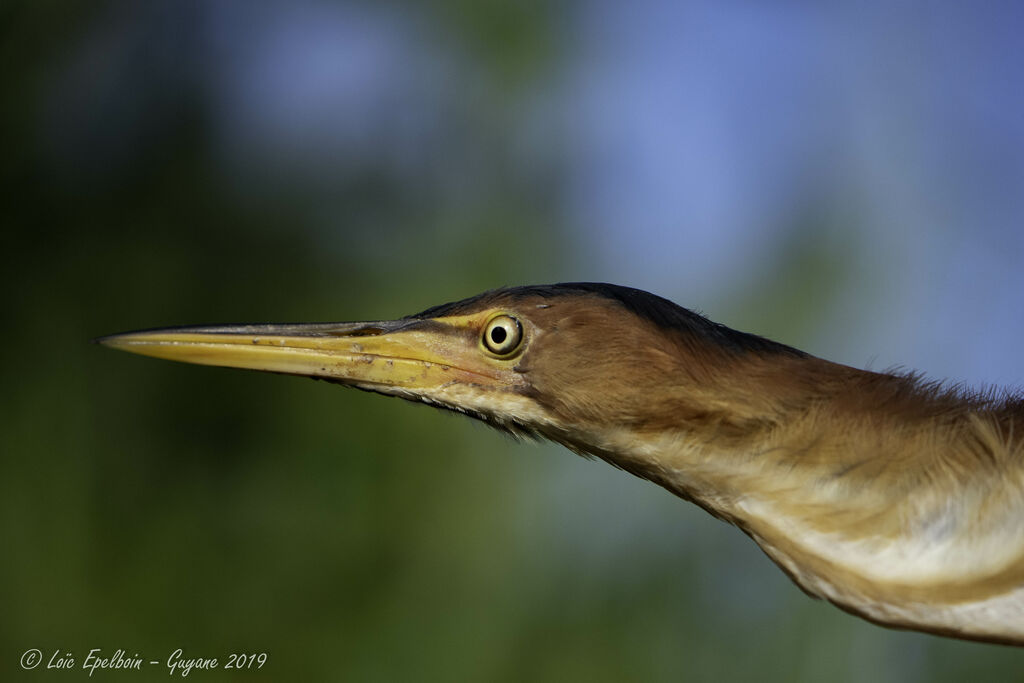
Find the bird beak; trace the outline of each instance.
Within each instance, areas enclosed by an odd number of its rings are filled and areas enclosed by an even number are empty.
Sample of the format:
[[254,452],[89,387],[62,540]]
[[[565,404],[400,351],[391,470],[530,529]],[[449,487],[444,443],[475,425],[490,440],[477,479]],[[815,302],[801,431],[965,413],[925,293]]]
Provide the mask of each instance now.
[[166,328],[114,335],[97,339],[97,343],[137,354],[197,364],[240,368],[321,378],[385,393],[415,393],[456,383],[498,386],[515,381],[513,370],[485,362],[477,344],[478,321],[465,318],[434,319],[404,319],[396,321]]

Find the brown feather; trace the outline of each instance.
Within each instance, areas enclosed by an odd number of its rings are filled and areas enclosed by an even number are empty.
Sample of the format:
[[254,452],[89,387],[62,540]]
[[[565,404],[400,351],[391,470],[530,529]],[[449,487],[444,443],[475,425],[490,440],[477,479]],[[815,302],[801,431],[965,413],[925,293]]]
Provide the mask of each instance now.
[[[487,308],[508,310],[529,320],[536,331],[516,369],[528,380],[526,392],[550,417],[538,430],[548,437],[659,484],[743,529],[805,590],[880,623],[1000,642],[1024,642],[1024,592],[1008,609],[1016,621],[1006,625],[1004,616],[959,617],[957,609],[1024,589],[1024,511],[1024,449],[1018,425],[1024,421],[1024,403],[1018,395],[974,392],[924,379],[913,373],[877,373],[835,364],[761,338],[730,330],[657,297],[609,285],[571,285],[497,291],[421,314],[446,315]],[[962,555],[986,547],[988,537],[1019,543],[1007,556],[962,563]],[[896,559],[885,559],[891,580],[870,575],[872,554],[907,558],[905,573]],[[932,539],[938,551],[932,565],[920,559]]]

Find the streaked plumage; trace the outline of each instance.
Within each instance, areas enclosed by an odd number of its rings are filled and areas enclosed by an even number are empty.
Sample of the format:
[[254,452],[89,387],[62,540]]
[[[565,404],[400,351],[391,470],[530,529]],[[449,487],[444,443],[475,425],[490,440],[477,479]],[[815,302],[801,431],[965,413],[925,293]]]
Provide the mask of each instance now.
[[462,412],[517,435],[542,436],[654,482],[744,530],[803,590],[877,623],[972,639],[1024,645],[1024,401],[1017,395],[974,394],[905,375],[868,372],[825,361],[789,347],[724,327],[652,294],[609,284],[572,283],[497,290],[391,322],[182,328],[118,335],[100,341],[125,350],[184,361],[306,375]]

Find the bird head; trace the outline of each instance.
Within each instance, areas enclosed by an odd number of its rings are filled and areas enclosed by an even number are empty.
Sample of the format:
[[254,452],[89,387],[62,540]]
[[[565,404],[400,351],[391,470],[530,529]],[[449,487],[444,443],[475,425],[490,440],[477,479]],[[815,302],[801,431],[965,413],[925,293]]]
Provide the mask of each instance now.
[[639,290],[606,284],[570,283],[496,290],[391,321],[266,325],[237,325],[167,328],[115,335],[97,340],[106,345],[134,353],[187,362],[308,376],[464,413],[516,435],[545,436],[579,451],[615,459],[604,451],[611,430],[639,437],[685,426],[687,419],[725,431],[744,421],[744,416],[764,413],[745,384],[757,369],[753,361],[766,355],[799,358],[803,353],[758,337],[731,330],[662,298]]

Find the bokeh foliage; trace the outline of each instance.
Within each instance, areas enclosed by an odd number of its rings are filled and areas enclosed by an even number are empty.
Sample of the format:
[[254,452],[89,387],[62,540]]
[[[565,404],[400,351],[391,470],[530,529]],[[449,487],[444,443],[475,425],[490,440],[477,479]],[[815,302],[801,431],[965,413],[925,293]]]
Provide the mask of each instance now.
[[[271,661],[261,673],[193,673],[204,680],[709,680],[1008,680],[1024,671],[1016,651],[878,629],[804,597],[741,536],[650,485],[549,447],[519,446],[478,426],[419,407],[305,380],[182,366],[115,354],[88,343],[89,338],[125,329],[185,323],[390,318],[502,284],[570,279],[579,264],[553,209],[558,169],[535,177],[516,169],[517,144],[500,125],[527,88],[558,68],[557,33],[565,8],[507,1],[391,4],[476,66],[464,88],[475,96],[449,106],[459,125],[439,131],[435,148],[487,158],[486,173],[470,162],[463,193],[436,190],[430,178],[389,173],[376,158],[356,158],[309,185],[268,174],[240,190],[219,163],[194,64],[167,69],[145,35],[137,40],[136,68],[156,73],[152,81],[104,95],[140,109],[127,119],[138,128],[106,131],[107,122],[56,116],[83,130],[55,129],[55,98],[85,36],[134,27],[122,4],[90,5],[54,0],[8,4],[0,10],[4,211],[5,356],[0,424],[0,670],[24,678],[16,663],[23,650],[126,649],[159,660],[180,646],[192,657],[267,651]],[[780,295],[805,288],[835,265],[835,249],[792,249]],[[828,302],[825,294],[791,310],[786,334],[799,336]],[[640,530],[626,522],[638,506],[665,522]],[[760,300],[733,302],[739,312],[768,325]],[[156,2],[172,19],[186,41],[191,16]],[[165,679],[160,668],[102,678]],[[59,675],[37,670],[37,681]]]

